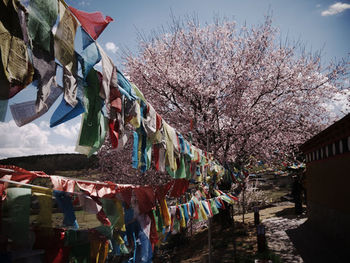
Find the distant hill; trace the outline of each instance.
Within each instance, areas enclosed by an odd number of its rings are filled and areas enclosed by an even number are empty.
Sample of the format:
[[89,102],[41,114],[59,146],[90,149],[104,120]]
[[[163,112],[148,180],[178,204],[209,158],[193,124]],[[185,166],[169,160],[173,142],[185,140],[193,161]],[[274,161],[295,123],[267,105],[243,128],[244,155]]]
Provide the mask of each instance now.
[[98,159],[96,155],[94,155],[88,158],[84,155],[80,154],[52,154],[48,155],[39,155],[20,157],[9,158],[0,160],[0,164],[5,165],[14,165],[28,170],[32,170],[43,171],[49,174],[53,174],[57,171],[77,171],[91,169],[96,169],[98,166]]

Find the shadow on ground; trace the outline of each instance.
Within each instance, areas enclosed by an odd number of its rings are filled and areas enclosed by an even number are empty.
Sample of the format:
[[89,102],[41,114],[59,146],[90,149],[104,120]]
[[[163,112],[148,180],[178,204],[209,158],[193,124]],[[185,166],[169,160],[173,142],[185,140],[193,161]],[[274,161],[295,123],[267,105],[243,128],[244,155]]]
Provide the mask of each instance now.
[[316,263],[343,262],[349,262],[348,248],[346,248],[344,243],[339,240],[335,241],[329,239],[314,228],[310,222],[307,221],[298,227],[293,229],[287,230],[286,232],[293,244],[305,263],[311,263],[318,262]]
[[280,217],[281,217],[289,219],[294,219],[306,217],[306,207],[303,207],[303,211],[301,215],[296,215],[295,212],[295,208],[293,207],[289,207],[275,213],[275,216]]
[[[211,232],[212,238],[212,262],[219,263],[226,263],[230,262],[243,263],[254,263],[256,259],[266,260],[267,263],[270,260],[277,263],[281,262],[278,256],[271,251],[267,250],[263,253],[258,253],[257,248],[257,243],[256,228],[252,222],[248,222],[244,224],[241,222],[236,222],[228,227],[223,227],[213,220]],[[180,234],[171,236],[171,240],[158,250],[153,262],[158,263],[193,263],[208,262],[208,230],[206,229],[189,237],[181,236]]]

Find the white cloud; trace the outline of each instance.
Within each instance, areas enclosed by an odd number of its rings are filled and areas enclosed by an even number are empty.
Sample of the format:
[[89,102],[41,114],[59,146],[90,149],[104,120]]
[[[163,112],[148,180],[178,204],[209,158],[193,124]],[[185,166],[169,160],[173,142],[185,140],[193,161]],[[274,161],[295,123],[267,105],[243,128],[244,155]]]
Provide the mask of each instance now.
[[51,30],[54,35],[56,34],[57,29],[57,25],[54,25]]
[[83,0],[79,2],[79,5],[82,6],[90,6],[90,1]]
[[349,113],[350,109],[350,90],[344,90],[335,95],[333,99],[335,104],[335,108],[345,114]]
[[334,119],[335,120],[339,119],[344,116],[350,112],[350,90],[343,90],[335,95],[331,100],[322,104],[323,106],[327,111],[330,117]]
[[110,51],[115,54],[117,52],[118,48],[113,42],[107,42],[105,45],[106,49],[109,51]]
[[100,67],[101,69],[102,65],[102,60],[101,60],[94,66]]
[[62,136],[68,139],[72,139],[72,140],[76,139],[79,131],[80,125],[80,123],[75,124],[74,126],[68,126],[64,123],[54,128],[54,130],[53,130],[55,134]]
[[45,121],[41,121],[39,125],[41,128],[49,128],[49,123]]
[[[70,153],[74,152],[75,145],[71,141],[67,141],[67,145],[63,144],[53,144],[51,139],[52,134],[48,127],[48,124],[44,122],[40,122],[39,126],[33,123],[30,123],[22,127],[18,127],[13,120],[8,122],[0,123],[0,159],[10,157],[23,156],[43,154],[64,153]],[[75,127],[70,129],[75,132]]]
[[335,15],[341,13],[347,9],[350,9],[350,4],[339,2],[338,2],[334,4],[329,6],[327,10],[325,10],[320,14],[323,16],[328,16]]

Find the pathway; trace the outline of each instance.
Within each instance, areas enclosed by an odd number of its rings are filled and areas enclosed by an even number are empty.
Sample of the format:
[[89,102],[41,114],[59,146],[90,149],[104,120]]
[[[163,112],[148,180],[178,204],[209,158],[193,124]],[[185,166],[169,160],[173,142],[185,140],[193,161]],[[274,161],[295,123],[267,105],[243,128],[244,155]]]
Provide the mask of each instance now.
[[290,263],[294,262],[298,263],[300,262],[304,262],[295,247],[293,243],[290,239],[287,233],[289,229],[290,230],[298,228],[302,224],[308,219],[304,217],[300,218],[291,219],[280,217],[274,217],[266,219],[262,222],[266,227],[266,236],[269,248],[275,253],[280,256],[283,262]]

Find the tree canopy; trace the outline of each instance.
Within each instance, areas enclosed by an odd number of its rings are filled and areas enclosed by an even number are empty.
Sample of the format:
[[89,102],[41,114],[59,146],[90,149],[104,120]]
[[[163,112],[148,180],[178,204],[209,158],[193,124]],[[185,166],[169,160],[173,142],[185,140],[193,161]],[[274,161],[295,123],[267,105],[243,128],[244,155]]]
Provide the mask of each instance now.
[[283,42],[278,39],[278,30],[272,26],[271,17],[267,17],[262,24],[250,27],[238,26],[235,22],[217,19],[214,23],[201,26],[195,19],[179,20],[174,19],[169,29],[157,33],[150,37],[141,37],[139,41],[139,54],[126,53],[125,72],[142,92],[147,100],[163,118],[184,135],[191,136],[194,144],[203,149],[209,149],[220,162],[231,162],[241,164],[247,163],[251,155],[260,160],[284,159],[293,154],[298,146],[332,121],[324,105],[345,87],[343,81],[349,71],[349,62],[344,60],[326,65],[321,64],[321,52],[312,53],[305,51],[302,44],[287,41]]

